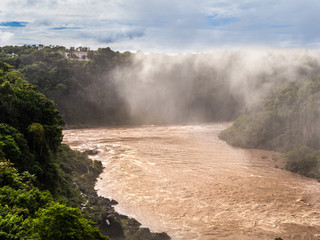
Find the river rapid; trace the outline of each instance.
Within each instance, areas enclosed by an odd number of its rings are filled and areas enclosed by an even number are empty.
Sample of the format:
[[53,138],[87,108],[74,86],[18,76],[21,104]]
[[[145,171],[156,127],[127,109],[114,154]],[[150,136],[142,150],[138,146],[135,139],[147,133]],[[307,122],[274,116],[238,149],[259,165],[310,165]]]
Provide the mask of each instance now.
[[64,130],[64,142],[69,144],[73,149],[84,151],[90,149],[98,150],[99,154],[92,156],[93,159],[100,160],[105,167],[97,182],[96,187],[99,195],[117,200],[116,210],[121,213],[136,218],[145,227],[149,227],[152,231],[167,232],[173,240],[252,239],[273,239],[280,236],[285,240],[294,239],[320,239],[320,182],[275,167],[278,163],[271,159],[277,154],[269,151],[243,149],[233,147],[218,138],[218,133],[231,125],[227,123],[215,123],[206,125],[184,126],[146,126],[127,128],[104,128]]

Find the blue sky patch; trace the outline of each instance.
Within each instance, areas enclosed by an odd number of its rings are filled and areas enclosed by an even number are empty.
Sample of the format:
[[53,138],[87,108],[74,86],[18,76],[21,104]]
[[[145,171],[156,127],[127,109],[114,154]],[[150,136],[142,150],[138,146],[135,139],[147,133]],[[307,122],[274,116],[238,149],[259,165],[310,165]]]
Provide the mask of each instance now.
[[0,22],[0,26],[9,27],[27,27],[25,26],[29,23],[27,22],[11,21],[7,22]]
[[50,29],[54,30],[68,30],[81,29],[80,27],[55,27]]

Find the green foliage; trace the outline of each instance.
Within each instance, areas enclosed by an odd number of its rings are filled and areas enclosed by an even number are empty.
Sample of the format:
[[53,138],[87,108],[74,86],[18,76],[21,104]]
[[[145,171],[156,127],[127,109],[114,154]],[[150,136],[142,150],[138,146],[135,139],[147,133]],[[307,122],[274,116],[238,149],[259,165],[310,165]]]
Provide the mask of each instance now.
[[[84,218],[79,209],[67,206],[54,201],[54,199],[62,199],[66,204],[78,206],[84,201],[79,190],[73,184],[74,179],[60,167],[61,161],[58,154],[62,139],[62,127],[63,121],[54,104],[37,91],[34,87],[24,80],[21,74],[12,70],[11,66],[0,62],[0,191],[0,239],[109,239],[100,235],[99,231],[95,229],[92,222]],[[89,162],[88,158],[77,163],[73,170],[81,165],[87,171],[96,167],[86,167]],[[91,171],[96,174],[94,180],[97,176],[97,171]],[[63,160],[64,164],[69,161]],[[72,160],[77,159],[73,156]]]
[[62,139],[62,129],[63,121],[61,116],[56,109],[54,104],[37,91],[33,86],[24,80],[22,75],[15,71],[9,71],[5,72],[3,68],[3,74],[0,78],[0,157],[10,159],[11,162],[15,163],[18,169],[22,171],[26,170],[37,175],[40,183],[54,189],[57,176],[57,166],[52,155],[57,150],[61,143]]
[[85,219],[77,208],[73,208],[54,202],[44,209],[40,209],[37,213],[37,218],[33,222],[35,231],[37,231],[42,239],[54,240],[58,239],[79,240],[109,239],[105,237],[102,237],[98,231],[92,227],[93,222]]
[[8,206],[4,206],[0,205],[0,239],[6,240],[31,239],[39,239],[38,234],[31,230],[32,224],[31,226],[31,221],[33,221],[29,218],[25,218],[22,214],[21,216],[18,212],[12,213]]
[[1,135],[0,136],[1,141],[2,139],[3,147],[3,152],[6,152],[5,156],[9,159],[16,159],[20,158],[21,154],[21,152],[19,148],[16,144],[12,136],[8,135],[5,136]]
[[21,80],[11,83],[9,81],[3,80],[0,90],[3,94],[0,95],[0,109],[1,113],[0,118],[0,122],[8,124],[20,131],[23,134],[28,137],[28,133],[30,133],[30,126],[35,123],[38,123],[42,125],[44,129],[44,136],[46,139],[50,139],[48,147],[54,151],[59,145],[62,139],[62,127],[63,121],[59,113],[55,108],[52,102],[51,102],[42,95],[34,91],[29,84]]
[[27,173],[19,174],[17,170],[7,161],[0,164],[0,178],[1,182],[0,193],[0,233],[1,239],[90,239],[109,239],[101,236],[99,232],[93,226],[93,222],[85,219],[78,208],[72,208],[53,201],[51,194],[47,191],[42,191],[32,185],[30,179],[32,176]]
[[102,215],[105,211],[99,206],[91,206],[92,201],[97,203],[96,197],[98,199],[94,186],[97,178],[102,170],[101,162],[92,161],[83,153],[72,150],[68,145],[62,144],[55,156],[59,169],[59,178],[58,185],[56,189],[56,195],[58,200],[74,207],[79,205],[86,206],[82,211],[90,218],[97,222],[102,220]]
[[1,162],[0,163],[0,187],[9,186],[10,186],[14,188],[24,188],[28,189],[32,184],[32,183],[35,179],[34,176],[24,171],[21,175],[17,170],[18,169],[13,168],[13,164],[9,161],[5,160]]
[[[57,104],[59,109],[67,123],[72,124],[113,124],[126,121],[128,115],[124,101],[117,95],[115,86],[112,79],[108,74],[115,68],[129,63],[132,55],[127,52],[122,54],[118,52],[114,52],[110,48],[100,49],[97,51],[91,51],[86,48],[82,48],[76,49],[72,48],[68,49],[59,46],[55,47],[46,47],[40,51],[34,47],[18,47],[6,46],[1,48],[3,55],[0,59],[15,66],[23,74],[29,82],[37,86],[40,91]],[[78,59],[73,52],[79,51],[87,52],[88,60]],[[43,122],[37,120],[33,122],[41,123],[45,127]],[[12,53],[16,54],[13,61]],[[37,108],[32,110],[37,112]]]
[[31,230],[32,225],[31,224],[36,211],[52,200],[52,198],[49,192],[42,192],[31,184],[35,181],[35,177],[26,172],[21,174],[14,168],[10,162],[6,161],[0,163],[0,239],[40,239],[36,233]]
[[32,214],[40,207],[53,200],[52,199],[51,194],[47,191],[41,191],[37,188],[33,186],[36,180],[35,176],[30,174],[26,172],[19,173],[13,166],[13,164],[8,161],[0,162],[0,203],[12,207],[17,206],[30,209],[33,209]]
[[233,145],[243,147],[269,149],[288,153],[284,156],[287,161],[286,169],[311,177],[320,178],[319,154],[320,144],[320,124],[319,120],[320,114],[320,78],[315,78],[304,82],[292,83],[283,86],[272,93],[259,108],[254,111],[250,111],[236,119],[234,123],[231,127],[220,134],[220,137]]
[[40,142],[43,143],[45,142],[45,131],[42,125],[38,123],[32,123],[32,124],[28,126],[27,130],[29,134]]
[[6,72],[13,68],[14,67],[9,64],[4,62],[0,62],[0,68],[3,74],[3,72]]
[[84,154],[70,149],[69,145],[62,144],[59,148],[54,157],[56,164],[57,176],[55,180],[56,185],[54,189],[54,194],[57,198],[61,202],[67,203],[72,206],[78,206],[88,199],[83,199],[83,196],[94,195],[95,191],[93,187],[95,183],[96,179],[102,170],[101,163],[98,167],[95,162],[93,162]]
[[52,201],[52,197],[50,193],[47,191],[41,191],[37,188],[33,187],[29,190],[25,189],[15,189],[11,187],[7,186],[3,186],[5,187],[0,188],[0,202],[6,206],[8,206],[11,208],[17,208],[24,209],[24,213],[31,216],[34,216],[35,212],[40,208]]
[[285,158],[287,159],[286,165],[286,169],[309,177],[316,178],[320,181],[320,150],[315,150],[311,148],[304,146],[300,146],[285,154]]
[[40,161],[44,159],[42,157],[43,153],[48,151],[47,146],[45,139],[45,131],[43,126],[39,123],[33,123],[27,127],[27,135],[30,147],[31,147],[32,151],[32,152],[36,153],[36,156]]

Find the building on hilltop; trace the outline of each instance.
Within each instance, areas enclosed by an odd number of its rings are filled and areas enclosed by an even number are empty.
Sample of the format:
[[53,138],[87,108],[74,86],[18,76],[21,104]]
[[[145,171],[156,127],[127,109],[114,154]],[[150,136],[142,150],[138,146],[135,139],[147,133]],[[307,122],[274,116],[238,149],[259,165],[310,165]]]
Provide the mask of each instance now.
[[76,51],[72,53],[77,57],[77,58],[85,60],[87,59],[87,52],[80,51]]
[[79,51],[73,51],[71,52],[66,52],[65,51],[64,56],[67,58],[86,60],[88,60],[87,52]]

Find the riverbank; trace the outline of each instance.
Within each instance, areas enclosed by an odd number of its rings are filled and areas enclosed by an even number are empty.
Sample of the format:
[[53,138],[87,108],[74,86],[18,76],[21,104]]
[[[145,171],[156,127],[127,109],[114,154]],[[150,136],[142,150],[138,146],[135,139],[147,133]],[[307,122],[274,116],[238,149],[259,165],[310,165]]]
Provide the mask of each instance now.
[[153,233],[147,228],[141,228],[141,224],[134,219],[120,214],[116,212],[113,206],[118,203],[114,200],[113,200],[99,196],[94,188],[97,179],[104,169],[100,161],[92,160],[88,160],[88,155],[93,156],[98,153],[87,149],[88,151],[82,153],[70,149],[67,145],[63,145],[61,150],[59,153],[59,163],[64,172],[66,172],[69,179],[68,180],[73,182],[77,190],[80,191],[81,199],[70,199],[75,203],[81,201],[81,211],[86,217],[97,223],[100,231],[104,235],[109,236],[111,240],[168,240],[171,238],[165,233]]

